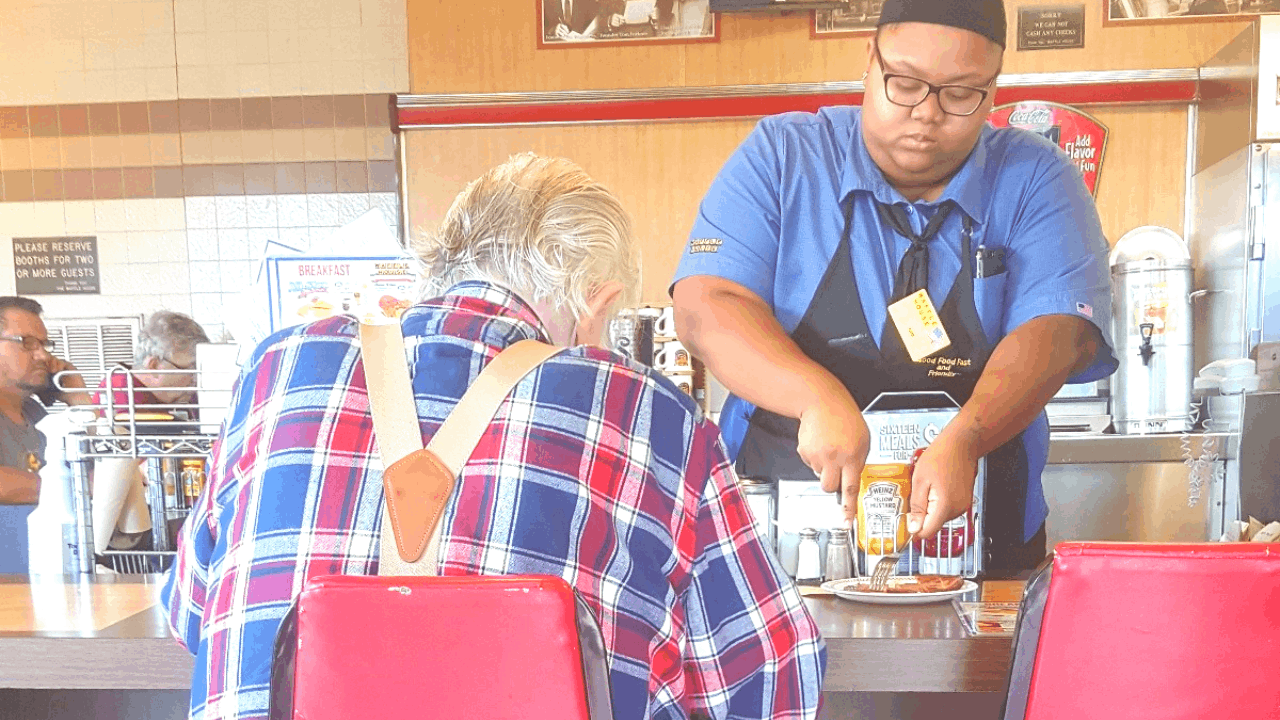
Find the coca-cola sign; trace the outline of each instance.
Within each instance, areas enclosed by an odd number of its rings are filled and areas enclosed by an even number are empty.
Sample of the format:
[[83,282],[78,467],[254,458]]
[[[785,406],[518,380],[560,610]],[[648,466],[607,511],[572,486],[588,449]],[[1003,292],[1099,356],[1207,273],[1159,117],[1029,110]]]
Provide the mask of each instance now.
[[988,119],[994,127],[1012,127],[1027,130],[1042,135],[1060,147],[1080,170],[1087,188],[1095,197],[1109,130],[1095,118],[1072,107],[1046,101],[1028,101],[995,107]]

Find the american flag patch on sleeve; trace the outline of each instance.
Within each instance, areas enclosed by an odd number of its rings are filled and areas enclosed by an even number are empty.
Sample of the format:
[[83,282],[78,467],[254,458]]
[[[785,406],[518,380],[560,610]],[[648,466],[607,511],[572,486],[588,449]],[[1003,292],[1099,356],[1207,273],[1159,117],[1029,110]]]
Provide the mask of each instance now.
[[1076,311],[1089,318],[1093,318],[1093,308],[1088,304],[1080,302],[1076,302]]

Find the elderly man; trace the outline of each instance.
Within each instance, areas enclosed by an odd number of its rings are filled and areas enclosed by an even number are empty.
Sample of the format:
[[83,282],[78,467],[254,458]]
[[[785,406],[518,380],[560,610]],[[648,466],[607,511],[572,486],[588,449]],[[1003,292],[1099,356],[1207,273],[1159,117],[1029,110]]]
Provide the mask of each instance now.
[[[51,385],[53,376],[60,372],[76,370],[71,364],[50,354],[53,346],[41,317],[42,308],[37,301],[22,296],[0,297],[0,504],[32,504],[38,501],[40,482],[38,472],[44,464],[45,438],[34,426],[47,414],[38,396],[51,400],[60,399],[69,404],[85,404],[89,401],[85,393],[60,392]],[[64,388],[84,388],[80,375],[67,375],[61,380]]]
[[[430,438],[483,367],[508,345],[528,338],[570,347],[526,376],[504,403],[460,476],[441,522],[438,562],[441,576],[532,573],[560,575],[581,592],[600,621],[610,656],[614,718],[814,718],[826,659],[824,645],[798,593],[760,541],[714,425],[666,378],[598,346],[615,302],[634,300],[639,280],[637,253],[628,218],[616,198],[567,160],[521,155],[472,182],[455,201],[436,236],[413,245],[426,273],[444,293],[407,309],[401,320],[424,440]],[[320,574],[376,574],[383,503],[382,466],[375,449],[356,320],[338,317],[279,332],[264,342],[245,366],[211,468],[209,486],[188,520],[164,594],[174,632],[197,655],[191,706],[192,718],[259,718],[265,715],[273,638],[286,609],[306,579]]]
[[870,44],[863,105],[765,118],[726,164],[703,201],[673,285],[678,336],[735,395],[725,406],[720,421],[740,474],[763,478],[819,479],[828,492],[843,488],[845,514],[851,517],[871,438],[861,411],[882,392],[945,391],[964,407],[926,449],[916,467],[909,501],[908,528],[926,539],[970,508],[979,458],[987,457],[986,523],[989,570],[1011,571],[1034,566],[1044,557],[1047,511],[1039,478],[1047,460],[1048,425],[1042,409],[1064,382],[1090,382],[1110,374],[1117,367],[1104,334],[1111,314],[1105,243],[1092,199],[1069,159],[1045,139],[1021,130],[997,130],[986,124],[1002,63],[1007,24],[1002,0],[886,0]]
[[[140,329],[133,368],[118,368],[105,377],[92,399],[99,412],[105,415],[108,411],[119,421],[137,423],[144,421],[141,413],[152,411],[191,413],[190,409],[174,406],[190,404],[194,397],[196,350],[197,344],[210,342],[204,329],[188,315],[162,309],[147,317]],[[150,548],[152,523],[145,496],[145,478],[137,460],[125,458],[104,458],[95,461],[92,503],[92,516],[95,550],[140,550]],[[108,385],[113,389],[109,396],[104,390]],[[163,428],[163,423],[150,427]]]

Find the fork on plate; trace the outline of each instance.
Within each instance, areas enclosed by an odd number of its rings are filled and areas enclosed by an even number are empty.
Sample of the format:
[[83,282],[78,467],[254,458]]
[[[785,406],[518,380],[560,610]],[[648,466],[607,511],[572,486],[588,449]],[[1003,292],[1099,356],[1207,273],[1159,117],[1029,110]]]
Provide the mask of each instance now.
[[911,533],[907,541],[895,553],[883,555],[872,571],[868,587],[873,592],[884,592],[887,588],[889,579],[894,573],[902,553],[902,548],[910,547],[917,533]]

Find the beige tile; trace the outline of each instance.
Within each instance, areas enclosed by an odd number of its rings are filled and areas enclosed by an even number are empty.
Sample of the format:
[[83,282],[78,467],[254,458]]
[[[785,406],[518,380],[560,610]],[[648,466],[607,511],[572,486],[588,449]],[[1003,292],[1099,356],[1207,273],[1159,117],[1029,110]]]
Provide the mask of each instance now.
[[194,132],[190,133],[183,133],[181,137],[182,149],[182,160],[184,165],[200,165],[212,163],[212,140],[209,132]]
[[178,98],[177,87],[177,74],[175,66],[147,69],[147,99],[151,101],[157,101],[172,100]]
[[99,2],[84,2],[79,5],[83,18],[84,36],[89,37],[105,37],[114,33],[114,26],[111,7],[113,3]]
[[238,96],[239,86],[238,66],[232,65],[213,65],[208,68],[208,96],[214,98],[228,98]]
[[363,160],[367,158],[366,128],[344,128],[335,128],[334,134],[335,140],[335,160]]
[[358,26],[362,21],[360,0],[330,0],[329,5],[331,16],[330,27]]
[[91,71],[96,70],[113,69],[116,65],[116,57],[119,50],[120,41],[115,38],[102,37],[98,38],[89,37],[84,40],[84,69]]
[[334,61],[331,73],[334,94],[364,94],[364,81],[362,65],[356,61]]
[[303,130],[272,130],[273,139],[274,157],[277,162],[303,162],[306,158]]
[[173,8],[174,18],[174,27],[178,33],[206,32],[205,9],[203,0],[174,0]]
[[117,81],[118,101],[143,101],[149,98],[148,83],[148,69],[144,68],[137,69],[117,70]]
[[16,170],[30,170],[32,161],[31,154],[31,140],[26,138],[11,138],[7,139],[0,139],[0,168],[7,171]]
[[89,137],[84,136],[80,137],[65,137],[59,138],[59,142],[62,167],[67,168],[88,168],[92,166],[92,157]]
[[56,73],[72,71],[84,71],[84,41],[78,36],[73,39],[68,38],[52,40],[47,47],[47,61],[45,68]]
[[361,0],[362,21],[366,24],[386,25],[405,24],[407,10],[404,0]]
[[335,61],[344,60],[357,61],[361,59],[361,40],[362,36],[360,23],[346,26],[336,26],[331,29],[331,35],[330,39],[331,45],[330,59]]
[[113,102],[119,99],[117,84],[117,73],[113,70],[100,70],[92,71],[86,70],[85,75],[85,100],[89,102],[98,103]]
[[218,164],[230,164],[243,162],[243,144],[241,131],[217,131],[209,133],[211,139],[212,161]]
[[330,62],[302,63],[300,75],[300,92],[304,95],[314,95],[333,94],[332,67]]
[[273,64],[269,67],[272,95],[276,97],[297,95],[301,93],[301,66],[297,63],[283,63]]
[[174,24],[173,10],[169,2],[159,1],[145,2],[142,8],[143,14],[143,30],[147,33],[159,33],[173,30]]
[[209,34],[204,32],[195,33],[178,33],[175,37],[175,45],[178,67],[183,68],[191,66],[205,66],[209,64]]
[[335,130],[331,128],[314,128],[303,130],[306,161],[320,161],[333,160],[335,156]]
[[252,130],[243,132],[242,138],[243,148],[243,161],[247,163],[262,163],[274,161],[274,145],[273,132],[269,130]]
[[299,32],[293,27],[279,30],[274,29],[269,32],[268,41],[269,62],[273,64],[282,63],[295,63],[300,61],[300,47]]
[[66,232],[65,221],[65,210],[61,201],[46,201],[44,202],[35,202],[32,209],[33,222],[39,227],[51,234],[61,235]]
[[179,97],[188,98],[205,98],[210,97],[209,89],[208,66],[188,66],[177,68],[177,88]]
[[179,134],[157,134],[149,136],[151,156],[151,164],[158,166],[176,166],[182,164],[181,143]]
[[265,64],[270,62],[268,32],[264,26],[261,30],[253,31],[242,31],[235,33],[235,59],[238,64]]
[[255,64],[253,65],[238,65],[239,85],[239,95],[243,97],[268,97],[273,94],[270,79],[270,64]]
[[395,154],[394,137],[388,128],[366,128],[367,156],[368,160],[389,160],[394,159]]
[[56,74],[54,85],[54,92],[56,104],[73,104],[85,102],[86,95],[84,71],[71,71]]
[[144,27],[145,21],[144,2],[118,2],[113,4],[112,14],[114,30],[112,34],[122,37],[127,37],[137,34]]
[[365,84],[364,89],[366,93],[395,92],[395,69],[393,61],[385,60],[377,61],[367,61],[362,64]]
[[156,199],[157,215],[157,229],[164,231],[175,231],[185,233],[186,224],[185,219],[185,206],[183,198]]
[[237,29],[246,31],[267,29],[269,22],[269,8],[273,3],[268,0],[236,0]]
[[305,63],[331,60],[331,30],[327,27],[308,30],[301,33],[299,46],[300,60]]
[[171,31],[163,33],[153,33],[145,36],[144,45],[144,52],[147,60],[145,67],[153,68],[166,67],[173,67],[176,48],[176,42],[175,35]]
[[124,36],[118,41],[115,53],[115,69],[136,69],[152,66],[146,54],[145,35],[139,35]]
[[298,8],[298,12],[296,17],[297,27],[309,31],[331,28],[331,12],[328,3],[314,2],[300,2]]
[[122,155],[122,165],[126,167],[143,167],[152,165],[151,139],[149,135],[126,135],[121,137]]
[[30,139],[31,165],[32,169],[56,169],[61,167],[61,156],[58,138],[44,137]]
[[225,0],[211,0],[206,3],[205,12],[206,30],[210,33],[230,33],[236,31],[236,21],[235,12],[229,11]]
[[122,156],[122,144],[120,136],[96,136],[90,138],[91,148],[91,168],[113,168],[121,166]]
[[410,90],[410,75],[407,61],[401,60],[396,60],[394,67],[394,81],[393,92],[400,93],[408,93]]

